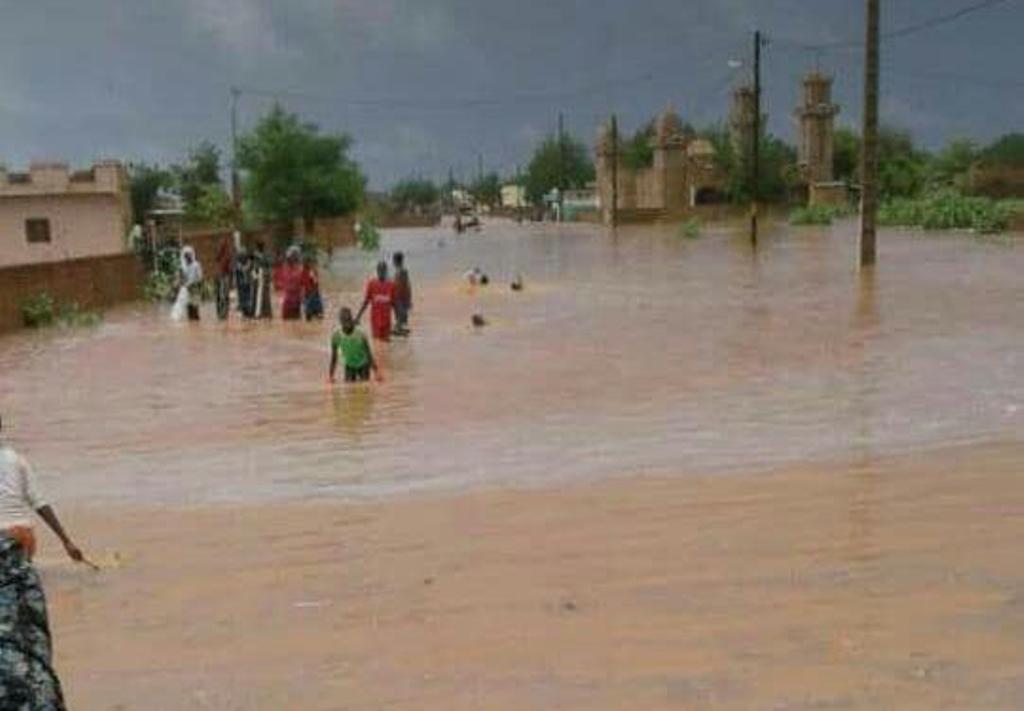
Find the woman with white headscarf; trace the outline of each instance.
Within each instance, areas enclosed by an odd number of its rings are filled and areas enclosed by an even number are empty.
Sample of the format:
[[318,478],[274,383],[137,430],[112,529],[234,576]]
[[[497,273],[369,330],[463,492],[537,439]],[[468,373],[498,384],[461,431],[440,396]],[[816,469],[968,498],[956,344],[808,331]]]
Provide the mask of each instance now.
[[182,249],[181,258],[181,288],[187,291],[187,315],[189,321],[196,321],[200,320],[199,306],[201,299],[203,272],[192,246],[187,246]]

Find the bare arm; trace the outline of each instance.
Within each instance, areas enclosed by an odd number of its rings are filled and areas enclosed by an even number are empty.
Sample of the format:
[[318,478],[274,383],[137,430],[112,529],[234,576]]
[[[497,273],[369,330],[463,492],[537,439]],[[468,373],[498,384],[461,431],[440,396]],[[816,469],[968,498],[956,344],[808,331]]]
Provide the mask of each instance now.
[[356,315],[354,320],[356,324],[360,323],[362,317],[364,313],[370,302],[370,297],[368,293],[364,299],[362,304]]
[[331,347],[331,356],[329,370],[329,380],[334,381],[337,364],[337,349],[332,340]]
[[37,513],[61,541],[69,557],[76,562],[82,562],[84,557],[81,551],[71,540],[65,531],[55,512],[50,505],[44,505],[37,509]]

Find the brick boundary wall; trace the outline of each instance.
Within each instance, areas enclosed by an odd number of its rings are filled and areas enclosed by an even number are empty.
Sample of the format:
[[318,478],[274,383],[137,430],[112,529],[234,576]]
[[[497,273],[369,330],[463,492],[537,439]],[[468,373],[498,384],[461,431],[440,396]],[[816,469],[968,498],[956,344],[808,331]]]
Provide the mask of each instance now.
[[20,304],[26,298],[44,292],[50,295],[56,304],[77,303],[82,309],[100,309],[141,298],[145,271],[135,254],[123,254],[0,268],[0,332],[20,328],[23,324]]

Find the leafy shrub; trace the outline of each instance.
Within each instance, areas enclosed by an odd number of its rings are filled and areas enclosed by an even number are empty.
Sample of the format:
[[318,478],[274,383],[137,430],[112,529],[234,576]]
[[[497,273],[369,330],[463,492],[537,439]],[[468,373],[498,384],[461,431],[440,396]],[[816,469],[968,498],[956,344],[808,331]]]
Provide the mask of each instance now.
[[679,235],[684,238],[689,239],[695,239],[699,237],[701,226],[699,221],[696,217],[691,217],[679,227]]
[[156,302],[173,301],[175,295],[177,283],[177,279],[176,275],[158,271],[152,271],[147,277],[144,286],[144,295],[148,300]]
[[77,302],[73,302],[70,304],[63,304],[58,308],[57,317],[57,322],[64,327],[96,327],[102,320],[102,314],[98,311],[81,309]]
[[965,196],[954,190],[943,190],[919,199],[896,199],[886,202],[879,208],[878,219],[880,224],[918,227],[928,230],[968,229],[983,234],[997,233],[1007,229],[1012,213],[1011,203],[1001,203],[990,198]]
[[810,205],[797,208],[790,213],[789,220],[790,224],[797,225],[830,225],[834,219],[841,217],[848,213],[848,210],[844,207],[832,205]]
[[95,326],[102,320],[101,314],[96,311],[82,310],[76,302],[58,305],[48,293],[41,292],[22,300],[21,307],[23,322],[26,327],[33,328],[38,328],[52,325],[56,323],[64,327]]
[[372,221],[364,219],[359,222],[356,230],[358,243],[361,249],[369,252],[378,251],[380,244],[380,235],[379,231]]
[[51,296],[44,291],[22,299],[20,306],[24,327],[36,328],[52,324],[55,317],[55,304]]

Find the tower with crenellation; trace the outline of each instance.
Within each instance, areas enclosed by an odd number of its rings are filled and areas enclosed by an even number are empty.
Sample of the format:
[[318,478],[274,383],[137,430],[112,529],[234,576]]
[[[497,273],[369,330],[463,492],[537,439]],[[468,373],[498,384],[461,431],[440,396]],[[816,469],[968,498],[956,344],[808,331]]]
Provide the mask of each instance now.
[[802,83],[801,102],[795,113],[799,123],[798,163],[803,179],[811,186],[821,183],[831,183],[834,179],[833,159],[834,153],[834,120],[840,109],[832,100],[832,78],[814,69],[805,76]]

